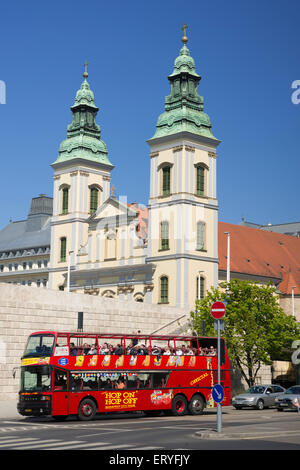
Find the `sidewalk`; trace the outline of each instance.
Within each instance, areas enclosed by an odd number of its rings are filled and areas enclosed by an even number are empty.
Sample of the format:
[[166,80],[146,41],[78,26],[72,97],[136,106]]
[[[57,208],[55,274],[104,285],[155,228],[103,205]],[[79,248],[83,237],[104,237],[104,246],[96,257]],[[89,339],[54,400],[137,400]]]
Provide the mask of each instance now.
[[17,401],[16,399],[13,399],[9,400],[0,400],[0,419],[11,419],[22,418],[22,416],[18,413],[17,408]]

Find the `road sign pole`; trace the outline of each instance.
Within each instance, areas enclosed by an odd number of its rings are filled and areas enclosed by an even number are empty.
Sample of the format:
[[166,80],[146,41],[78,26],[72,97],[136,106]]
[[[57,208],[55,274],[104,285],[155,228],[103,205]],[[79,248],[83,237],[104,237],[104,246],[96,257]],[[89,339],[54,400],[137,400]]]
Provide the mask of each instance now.
[[[217,323],[217,372],[218,384],[221,385],[220,368],[220,358],[221,354],[220,341],[220,321],[218,318]],[[222,407],[221,403],[217,403],[217,432],[222,432]]]
[[[224,303],[219,301],[217,301],[212,304],[211,309],[211,314],[215,320],[217,328],[217,378],[218,384],[213,388],[217,387],[216,395],[214,399],[217,404],[217,432],[222,432],[222,413],[221,402],[224,397],[224,391],[221,385],[221,375],[220,371],[221,359],[221,345],[220,336],[221,324],[221,320],[224,316],[226,311],[226,307]],[[224,329],[224,326],[221,327]]]

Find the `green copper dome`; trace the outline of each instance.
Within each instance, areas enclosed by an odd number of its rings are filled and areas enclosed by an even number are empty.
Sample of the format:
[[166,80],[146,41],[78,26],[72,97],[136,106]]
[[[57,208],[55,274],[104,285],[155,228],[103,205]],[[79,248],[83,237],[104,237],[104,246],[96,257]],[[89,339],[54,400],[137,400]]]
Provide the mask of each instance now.
[[165,112],[159,116],[156,126],[156,131],[151,140],[157,138],[175,134],[183,131],[218,140],[212,135],[210,118],[203,110],[203,97],[198,94],[198,85],[201,78],[196,72],[194,59],[190,56],[190,52],[186,45],[188,39],[185,35],[182,39],[184,45],[180,50],[180,54],[175,60],[172,74],[168,77],[171,87],[171,93],[165,99]]
[[176,75],[177,74],[181,72],[187,72],[194,75],[194,76],[198,77],[200,76],[196,74],[195,69],[195,64],[194,60],[190,55],[190,54],[189,50],[185,44],[184,44],[180,51],[180,54],[176,59],[174,63],[174,70],[172,74],[170,76]]
[[96,117],[99,110],[95,105],[94,99],[94,95],[86,79],[88,75],[85,69],[83,82],[80,89],[77,91],[74,104],[71,108],[72,114],[72,122],[67,129],[67,138],[61,144],[59,148],[59,155],[57,159],[54,163],[60,163],[67,162],[73,159],[78,159],[78,158],[113,166],[108,158],[108,153],[106,145],[104,141],[100,139],[100,127],[96,122]]
[[94,101],[94,94],[90,88],[90,87],[86,79],[85,79],[81,86],[81,87],[78,91],[77,90],[74,107],[80,104],[85,104],[94,107],[96,107]]

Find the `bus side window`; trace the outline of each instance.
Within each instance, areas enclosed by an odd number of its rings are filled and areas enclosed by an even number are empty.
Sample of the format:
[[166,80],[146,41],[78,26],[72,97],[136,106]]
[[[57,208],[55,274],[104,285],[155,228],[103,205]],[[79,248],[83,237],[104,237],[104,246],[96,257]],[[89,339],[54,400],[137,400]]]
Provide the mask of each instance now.
[[66,371],[62,371],[58,369],[55,369],[54,374],[54,390],[57,391],[66,391],[67,389],[67,373]]
[[167,381],[169,374],[168,372],[162,372],[164,373],[158,372],[154,372],[152,375],[153,388],[165,388],[167,384]]

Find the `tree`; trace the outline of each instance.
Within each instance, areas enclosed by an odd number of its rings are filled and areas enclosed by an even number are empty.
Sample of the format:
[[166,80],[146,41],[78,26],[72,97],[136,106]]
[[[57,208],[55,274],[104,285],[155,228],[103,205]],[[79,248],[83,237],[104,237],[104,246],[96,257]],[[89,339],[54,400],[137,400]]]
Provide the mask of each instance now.
[[209,336],[215,336],[214,320],[210,313],[211,305],[218,300],[227,303],[226,309],[224,337],[226,342],[230,359],[233,366],[239,370],[249,386],[253,385],[258,372],[262,364],[271,364],[273,360],[290,360],[292,352],[291,346],[293,341],[300,337],[300,327],[292,316],[286,315],[279,305],[276,289],[271,284],[261,285],[251,282],[234,279],[227,283],[223,283],[221,288],[216,289],[212,288],[202,300],[196,302],[196,311],[191,313],[191,321],[193,329],[200,335],[202,330],[202,321],[205,320],[205,333]]

